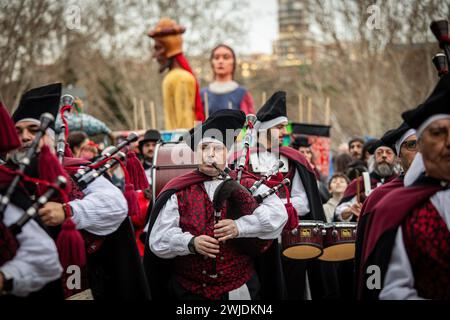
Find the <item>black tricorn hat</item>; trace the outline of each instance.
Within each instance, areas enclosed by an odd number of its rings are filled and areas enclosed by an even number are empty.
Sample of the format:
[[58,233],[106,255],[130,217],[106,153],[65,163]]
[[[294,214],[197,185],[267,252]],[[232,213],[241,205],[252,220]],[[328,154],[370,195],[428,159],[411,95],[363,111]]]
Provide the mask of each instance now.
[[398,128],[389,130],[381,137],[382,144],[375,146],[374,152],[379,146],[385,145],[383,146],[388,146],[393,149],[396,154],[398,155],[397,149],[396,146],[397,141],[402,138],[402,137],[407,131],[411,129],[404,121]]
[[282,117],[287,117],[286,106],[286,92],[282,91],[277,91],[272,95],[260,109],[256,114],[258,121],[262,122],[266,122]]
[[[52,114],[56,120],[59,108],[62,86],[61,82],[40,87],[34,88],[24,93],[21,98],[19,105],[12,117],[14,122],[16,123],[22,120],[31,119],[39,120],[42,114],[47,112]],[[54,121],[50,127],[50,128],[54,129]]]
[[244,126],[246,119],[245,112],[238,110],[224,109],[216,112],[209,116],[209,118],[203,123],[193,128],[189,131],[189,135],[185,140],[194,152],[198,143],[205,138],[212,138],[221,141],[229,150],[239,134],[240,130]]
[[446,74],[441,77],[433,91],[430,95],[424,102],[414,109],[407,111],[402,114],[402,117],[409,126],[414,129],[419,129],[421,125],[427,121],[431,117],[438,114],[450,114],[450,74]]

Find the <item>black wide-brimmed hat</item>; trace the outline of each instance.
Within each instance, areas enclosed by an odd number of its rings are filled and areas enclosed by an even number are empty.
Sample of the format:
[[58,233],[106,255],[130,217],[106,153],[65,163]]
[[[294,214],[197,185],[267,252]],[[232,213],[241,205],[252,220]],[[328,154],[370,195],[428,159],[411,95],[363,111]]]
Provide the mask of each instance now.
[[[34,88],[24,93],[21,98],[19,105],[12,117],[15,123],[25,120],[31,120],[31,119],[39,121],[42,114],[47,112],[52,114],[56,120],[59,108],[62,86],[61,82],[40,87]],[[50,128],[54,129],[54,121],[50,127]]]

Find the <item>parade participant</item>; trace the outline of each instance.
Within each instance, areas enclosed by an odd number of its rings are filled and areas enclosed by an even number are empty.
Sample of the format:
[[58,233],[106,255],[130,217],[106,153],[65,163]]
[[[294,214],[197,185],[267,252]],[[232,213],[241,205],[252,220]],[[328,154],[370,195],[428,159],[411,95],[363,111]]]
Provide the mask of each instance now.
[[80,150],[86,143],[88,143],[89,139],[86,133],[82,131],[72,131],[67,138],[67,143],[68,143],[73,155],[75,158],[79,158]]
[[[450,299],[450,285],[448,277],[450,262],[449,248],[450,238],[449,184],[450,178],[450,111],[448,104],[450,97],[450,76],[444,75],[428,98],[416,108],[402,114],[403,119],[412,128],[417,130],[419,151],[405,176],[404,186],[389,193],[376,206],[373,213],[377,218],[373,220],[370,231],[363,243],[361,260],[359,298],[364,299]],[[377,273],[378,285],[366,286],[370,275],[367,271],[370,265],[376,265],[379,269]]]
[[[255,126],[258,135],[256,151],[251,148],[248,168],[251,173],[258,175],[264,174],[280,160],[285,164],[279,172],[284,178],[288,178],[293,182],[289,188],[290,202],[294,209],[293,214],[297,214],[301,219],[326,221],[316,179],[315,173],[303,155],[295,149],[288,147],[282,147],[283,137],[287,134],[286,129],[288,122],[286,110],[286,93],[280,90],[272,95],[269,99],[260,109],[257,114],[258,121]],[[337,297],[338,291],[334,267],[329,268],[326,264],[317,261],[307,262],[283,259],[283,267],[286,281],[288,299],[305,299],[308,295],[306,270],[307,270],[313,299],[320,299]],[[281,192],[282,201],[286,204],[288,200],[287,195]],[[238,159],[237,155],[233,158]]]
[[174,21],[168,18],[162,18],[155,27],[147,35],[155,40],[153,56],[160,65],[160,73],[169,68],[169,72],[165,76],[162,84],[165,126],[166,130],[170,130],[193,127],[195,121],[204,121],[204,111],[200,96],[198,83],[187,60],[183,55],[181,34],[185,32],[185,28],[179,25]]
[[[24,226],[19,234],[14,235],[9,228],[14,223],[21,217],[24,211],[31,205],[31,201],[21,190],[17,190],[11,197],[11,201],[4,213],[0,215],[0,301],[12,297],[29,297],[34,295],[46,286],[61,277],[62,268],[60,264],[57,250],[54,242],[40,226],[36,221],[31,221]],[[0,141],[0,152],[8,152],[20,146],[20,142],[15,130],[14,125],[6,110],[0,101]],[[14,176],[0,170],[0,198],[6,191]]]
[[328,223],[333,222],[334,218],[334,213],[337,206],[341,200],[347,187],[350,182],[348,178],[345,174],[341,173],[335,173],[330,179],[328,184],[328,188],[330,193],[332,197],[330,198],[328,202],[323,205],[324,210],[326,217]]
[[[371,193],[362,206],[360,218],[358,224],[356,247],[355,262],[356,267],[355,270],[359,270],[360,266],[360,257],[362,253],[361,251],[361,247],[364,242],[365,235],[369,234],[371,226],[373,220],[378,218],[373,213],[374,207],[388,194],[394,190],[403,186],[404,177],[410,166],[417,152],[418,147],[417,142],[416,131],[410,128],[405,122],[400,127],[386,132],[381,139],[383,141],[387,144],[392,145],[402,164],[403,171],[398,177],[387,183],[377,188]],[[356,285],[358,288],[360,279],[356,278]],[[357,272],[358,276],[361,273]],[[381,142],[376,143],[381,144]]]
[[150,185],[152,185],[152,170],[154,151],[157,143],[161,140],[161,136],[158,130],[150,129],[145,132],[143,139],[139,141],[139,150],[142,157],[142,164],[144,168],[147,179]]
[[364,141],[362,138],[358,137],[354,137],[348,142],[348,146],[349,152],[351,156],[354,160],[361,159],[363,153],[362,152]]
[[[369,173],[370,181],[370,191],[385,183],[389,182],[396,178],[397,174],[395,170],[396,158],[394,147],[380,139],[380,144],[375,144],[371,150],[374,155],[374,166],[373,171]],[[351,182],[344,194],[344,196],[337,208],[335,214],[335,220],[340,221],[355,221],[360,214],[362,205],[366,197],[366,185],[362,176]],[[359,190],[359,194],[357,194],[358,188]]]
[[79,158],[91,161],[97,157],[98,157],[99,151],[99,145],[94,142],[90,140],[80,148],[79,154]]
[[[258,206],[250,193],[244,189],[235,181],[230,181],[231,185],[238,186],[243,190],[234,195],[239,199],[238,204],[230,198],[226,206],[239,205],[235,210],[249,213],[235,219],[230,216],[235,213],[225,209],[221,209],[221,218],[219,222],[214,221],[213,201],[216,197],[215,193],[222,183],[217,168],[223,171],[226,166],[227,151],[233,144],[245,121],[245,113],[237,110],[221,110],[210,116],[204,123],[191,130],[188,143],[195,154],[199,166],[197,170],[174,179],[161,191],[152,211],[144,260],[153,297],[160,298],[168,295],[178,299],[256,299],[262,294],[258,289],[264,285],[265,279],[260,278],[256,272],[253,258],[240,245],[239,241],[247,238],[276,239],[280,234],[287,219],[287,213],[278,197],[274,195],[269,196]],[[242,179],[243,184],[252,186],[254,179]],[[260,194],[269,189],[262,185],[255,193]],[[277,274],[271,273],[268,277],[275,278]],[[216,168],[211,164],[216,162]]]
[[[95,299],[116,298],[141,298],[145,291],[138,282],[138,273],[132,274],[133,252],[139,258],[133,235],[131,224],[127,218],[128,210],[127,202],[122,192],[113,185],[104,177],[100,176],[82,190],[73,179],[70,183],[72,190],[69,195],[70,201],[67,205],[52,201],[47,202],[39,211],[39,219],[47,226],[52,237],[56,240],[70,213],[76,229],[81,230],[86,242],[87,260],[87,275],[83,269],[82,277],[89,280],[89,285]],[[42,113],[48,112],[55,116],[58,112],[61,93],[61,83],[31,89],[23,95],[13,117],[22,145],[15,154],[11,155],[13,159],[25,151],[33,140],[40,124],[39,120]],[[40,143],[39,150],[49,146],[54,153],[54,128],[49,128]],[[36,161],[32,162],[28,173],[34,177],[41,177],[44,173],[44,165]],[[64,164],[70,175],[76,174],[76,170],[71,170],[72,166],[88,163],[72,158],[64,158]],[[27,186],[27,191],[33,196],[36,192],[36,188],[32,186]],[[63,283],[66,296],[78,291],[68,289]],[[65,269],[63,275],[67,274]]]
[[211,51],[210,62],[213,70],[214,80],[208,87],[201,89],[201,96],[203,104],[206,107],[205,95],[207,95],[208,105],[210,114],[222,109],[229,109],[240,110],[247,114],[255,114],[253,98],[249,91],[233,80],[237,62],[234,50],[230,47],[224,44],[220,44]]

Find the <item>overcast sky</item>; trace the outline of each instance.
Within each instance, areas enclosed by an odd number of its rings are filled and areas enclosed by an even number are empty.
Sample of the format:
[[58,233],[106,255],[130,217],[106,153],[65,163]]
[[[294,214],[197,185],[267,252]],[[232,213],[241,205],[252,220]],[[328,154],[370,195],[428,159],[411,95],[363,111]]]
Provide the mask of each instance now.
[[243,46],[237,50],[243,53],[272,53],[272,43],[278,36],[277,7],[277,0],[248,0],[249,6],[245,9],[249,13],[245,15],[249,18],[248,24],[249,28],[247,38],[249,46]]

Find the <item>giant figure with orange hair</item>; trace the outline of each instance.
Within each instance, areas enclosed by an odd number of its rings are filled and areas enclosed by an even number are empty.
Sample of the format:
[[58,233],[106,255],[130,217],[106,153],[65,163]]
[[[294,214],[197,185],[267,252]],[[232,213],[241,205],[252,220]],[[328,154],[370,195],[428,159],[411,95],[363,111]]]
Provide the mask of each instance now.
[[164,72],[167,68],[169,71],[164,78],[162,86],[166,130],[171,130],[181,128],[190,128],[194,126],[195,121],[204,121],[205,117],[202,103],[199,92],[199,86],[190,66],[182,51],[182,39],[181,34],[185,32],[185,28],[169,18],[162,18],[155,27],[147,35],[155,40],[153,57],[157,60],[160,65],[160,72]]

